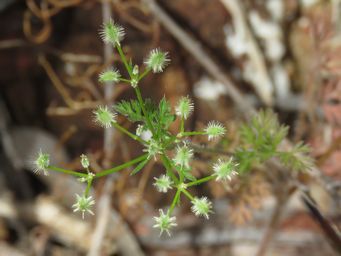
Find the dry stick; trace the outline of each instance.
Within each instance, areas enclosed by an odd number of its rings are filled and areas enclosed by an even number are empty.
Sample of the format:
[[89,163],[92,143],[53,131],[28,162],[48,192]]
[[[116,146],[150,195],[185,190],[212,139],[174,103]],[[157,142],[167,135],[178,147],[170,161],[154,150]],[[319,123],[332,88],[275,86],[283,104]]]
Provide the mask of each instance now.
[[[117,175],[110,175],[105,182],[103,192],[98,201],[97,210],[96,221],[96,225],[92,236],[90,249],[87,256],[96,256],[101,254],[101,250],[104,238],[107,228],[110,216],[111,208],[111,193],[113,189],[113,182],[116,176]],[[112,140],[115,131],[113,127],[104,130],[104,161],[106,166],[110,162],[110,158],[112,157],[114,150],[115,145]],[[107,104],[110,103],[114,90],[114,84],[111,82],[105,82],[104,94],[105,98]],[[102,2],[103,22],[108,22],[111,17],[111,8],[110,4],[106,1]],[[107,62],[111,57],[113,53],[112,47],[108,44],[104,44],[104,62]]]
[[220,0],[225,7],[230,13],[232,16],[235,29],[236,33],[242,33],[245,39],[248,43],[247,51],[249,59],[253,66],[261,81],[253,82],[251,83],[254,88],[259,95],[263,102],[269,105],[273,104],[273,86],[266,65],[265,60],[257,43],[247,23],[247,20],[245,16],[245,12],[243,10],[242,1],[230,0]]
[[271,216],[270,220],[260,243],[257,251],[256,256],[261,256],[265,255],[266,252],[268,247],[269,247],[270,243],[274,237],[275,234],[284,209],[289,198],[290,198],[290,194],[287,192],[280,195],[277,198],[277,199],[275,208]]
[[[114,174],[109,176],[105,182],[103,192],[98,203],[98,211],[96,221],[96,226],[91,241],[91,247],[88,253],[88,256],[96,256],[101,254],[101,249],[110,219],[118,226],[120,227],[122,234],[116,241],[119,251],[124,255],[129,255],[132,251],[134,255],[142,255],[139,245],[134,236],[117,212],[111,209],[111,196],[113,189],[113,183],[117,176]],[[109,163],[115,149],[115,144],[113,143],[113,139],[115,131],[113,127],[109,129],[105,129],[104,138],[104,145],[105,163]],[[111,104],[114,94],[114,84],[110,82],[106,82],[104,91],[106,104]],[[111,17],[111,4],[107,1],[102,2],[103,22],[108,22]],[[104,49],[104,61],[106,62],[110,61],[113,51],[112,45],[108,44],[105,44]]]

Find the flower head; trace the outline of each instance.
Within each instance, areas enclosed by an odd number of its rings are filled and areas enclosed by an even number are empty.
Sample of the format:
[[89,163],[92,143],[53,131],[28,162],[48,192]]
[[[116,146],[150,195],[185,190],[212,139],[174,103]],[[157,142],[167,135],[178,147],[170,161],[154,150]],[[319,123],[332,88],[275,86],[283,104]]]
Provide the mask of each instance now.
[[189,163],[190,161],[193,157],[193,150],[187,146],[187,144],[182,145],[184,146],[177,146],[175,157],[174,156],[173,160],[177,166],[178,165],[182,167],[180,168],[186,167],[184,168],[189,169],[190,168]]
[[208,200],[207,197],[202,197],[200,198],[196,197],[191,201],[192,205],[191,209],[193,213],[197,216],[204,216],[207,220],[209,217],[209,213],[213,212],[212,211],[212,205],[211,201]]
[[168,189],[169,189],[173,188],[171,186],[173,182],[170,179],[168,175],[163,174],[158,178],[154,177],[155,181],[153,184],[159,192],[166,193],[167,193]]
[[194,105],[191,99],[187,96],[188,97],[182,97],[179,101],[175,109],[176,113],[176,115],[184,119],[187,119],[192,113],[194,109]]
[[102,28],[100,32],[100,35],[102,39],[105,43],[110,43],[114,45],[120,45],[120,43],[123,39],[125,34],[124,30],[122,27],[111,20],[108,22],[103,24]]
[[94,111],[93,112],[95,116],[93,120],[101,126],[105,128],[109,128],[111,127],[113,122],[115,122],[116,114],[113,112],[109,110],[107,106],[100,106]]
[[94,180],[95,174],[91,172],[87,172],[89,173],[84,177],[79,178],[78,180],[83,183],[84,182],[88,182],[86,183],[91,182],[92,182],[93,178]]
[[130,82],[130,85],[134,88],[136,88],[138,86],[138,82],[139,82],[137,78],[132,78]]
[[159,142],[153,139],[150,139],[149,142],[148,146],[143,151],[148,153],[148,159],[152,158],[153,156],[156,161],[156,156],[159,154],[161,154],[163,149]]
[[81,162],[82,167],[86,169],[89,168],[90,164],[88,157],[86,155],[82,154],[80,157],[81,159],[80,163]]
[[118,70],[114,70],[116,69],[112,70],[108,70],[103,72],[99,75],[99,81],[102,83],[108,82],[112,82],[116,83],[120,81],[121,75]]
[[167,214],[164,214],[163,210],[161,209],[159,209],[159,213],[160,213],[159,217],[154,217],[154,219],[156,223],[153,227],[155,228],[159,228],[160,230],[160,236],[165,231],[170,237],[170,229],[175,226],[177,226],[176,221],[176,217],[171,217]]
[[232,157],[228,160],[226,160],[224,161],[220,159],[213,165],[213,170],[216,176],[216,181],[218,181],[223,180],[221,181],[231,180],[233,176],[238,174],[236,170],[238,164],[234,162]]
[[163,52],[159,49],[153,49],[149,54],[148,58],[145,60],[145,64],[146,64],[148,68],[152,69],[154,73],[158,73],[163,72],[163,69],[167,66],[170,61],[169,57],[168,59],[168,54],[167,52]]
[[94,214],[91,210],[91,206],[95,204],[95,202],[92,198],[92,196],[88,196],[88,197],[84,195],[80,196],[77,193],[76,196],[76,203],[71,207],[74,208],[74,212],[79,211],[82,213],[82,217],[84,220],[84,215],[86,211],[92,215],[94,215]]
[[211,121],[207,126],[204,131],[205,131],[208,136],[208,140],[211,140],[219,137],[224,135],[226,131],[225,127],[220,123],[216,121]]
[[48,154],[42,153],[42,151],[40,150],[37,157],[34,162],[34,171],[35,173],[42,172],[45,174],[43,175],[48,175],[48,169],[50,162],[50,155]]

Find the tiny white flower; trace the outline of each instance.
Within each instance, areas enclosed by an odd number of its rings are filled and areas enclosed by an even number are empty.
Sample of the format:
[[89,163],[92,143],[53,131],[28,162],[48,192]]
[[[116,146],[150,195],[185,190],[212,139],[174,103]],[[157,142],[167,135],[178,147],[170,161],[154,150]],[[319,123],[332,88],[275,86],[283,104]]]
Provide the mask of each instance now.
[[109,110],[107,106],[100,106],[94,111],[93,112],[95,116],[93,120],[101,126],[105,128],[109,128],[111,127],[113,122],[115,122],[116,114],[110,110]]
[[94,173],[90,172],[88,172],[87,176],[79,178],[78,180],[83,183],[84,182],[90,182],[94,179],[95,175]]
[[77,193],[76,196],[76,202],[72,207],[74,212],[79,211],[82,213],[82,217],[84,220],[84,215],[86,211],[92,215],[94,215],[94,214],[91,210],[91,206],[95,204],[95,202],[92,198],[92,196],[90,196],[86,197],[85,195],[79,196]]
[[42,151],[40,150],[37,157],[34,162],[34,170],[32,170],[36,173],[43,172],[47,177],[48,173],[48,168],[50,164],[50,155],[48,154],[42,153]]
[[173,159],[174,163],[182,168],[184,168],[189,169],[190,167],[189,163],[193,157],[194,153],[193,154],[193,149],[189,148],[185,142],[183,146],[177,146],[175,157]]
[[150,130],[145,127],[144,125],[138,124],[137,128],[136,129],[136,135],[142,138],[143,140],[148,141],[152,138],[152,134]]
[[209,215],[212,211],[212,205],[211,201],[208,200],[207,197],[203,197],[199,198],[195,197],[192,201],[192,205],[191,209],[193,213],[197,216],[203,216],[207,219],[209,219]]
[[132,71],[132,73],[135,77],[138,76],[139,72],[139,66],[137,65],[135,65]]
[[153,184],[159,192],[166,193],[167,193],[168,189],[172,189],[172,187],[171,186],[173,182],[171,180],[168,175],[163,174],[158,178],[154,177],[155,181]]
[[221,181],[231,180],[233,176],[238,174],[236,170],[238,164],[234,162],[232,157],[228,160],[222,161],[224,160],[219,159],[213,166],[214,175],[216,175],[216,181],[218,181],[223,180]]
[[139,136],[141,136],[144,130],[145,130],[145,126],[140,124],[138,124],[136,131],[136,135]]
[[145,62],[148,68],[152,69],[154,73],[158,73],[162,72],[165,67],[167,66],[170,61],[169,57],[168,59],[168,54],[167,52],[163,52],[159,49],[155,49],[150,52],[148,57]]
[[90,163],[88,157],[85,155],[83,154],[80,156],[81,160],[82,161],[80,161],[83,168],[88,169],[90,165]]
[[210,121],[208,125],[207,126],[204,131],[205,131],[208,136],[208,140],[211,140],[220,137],[224,135],[226,131],[225,127],[220,123],[216,121]]
[[138,79],[136,78],[132,78],[130,82],[130,85],[134,88],[136,88],[138,85]]
[[175,109],[176,115],[184,119],[187,119],[192,113],[194,109],[194,105],[191,99],[187,96],[188,97],[182,97],[179,101]]
[[112,82],[116,83],[120,81],[121,75],[118,70],[114,70],[116,69],[112,70],[108,70],[103,72],[99,75],[99,81],[102,83],[108,82]]
[[102,28],[100,32],[100,35],[102,39],[105,43],[110,43],[114,45],[120,45],[120,43],[123,39],[125,34],[124,30],[122,27],[111,20],[108,22],[103,24]]
[[156,223],[153,227],[155,228],[159,228],[160,230],[160,237],[164,231],[170,236],[170,229],[175,226],[177,226],[176,221],[176,217],[171,217],[167,214],[164,214],[163,210],[161,209],[159,209],[159,213],[160,213],[159,217],[156,217],[155,215],[154,219]]

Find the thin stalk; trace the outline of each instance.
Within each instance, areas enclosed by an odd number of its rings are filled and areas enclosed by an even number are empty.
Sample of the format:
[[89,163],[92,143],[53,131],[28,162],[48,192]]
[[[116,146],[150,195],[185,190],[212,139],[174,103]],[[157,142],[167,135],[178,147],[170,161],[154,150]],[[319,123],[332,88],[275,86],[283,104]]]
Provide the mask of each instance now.
[[89,179],[87,182],[87,187],[85,191],[85,196],[87,197],[89,193],[91,187],[92,181],[94,179]]
[[204,183],[211,180],[215,178],[215,176],[211,175],[206,177],[205,177],[201,179],[191,182],[186,184],[187,187],[189,187],[201,184],[202,183]]
[[53,166],[49,166],[48,169],[54,171],[63,173],[68,174],[79,177],[85,177],[88,175],[86,174],[77,172],[69,170],[64,169],[59,167]]
[[146,141],[142,139],[138,136],[130,132],[126,129],[120,125],[116,122],[114,122],[112,123],[114,127],[121,131],[121,132],[125,134],[131,138],[138,141],[143,144],[147,144],[147,142]]
[[139,157],[132,160],[123,164],[110,169],[104,170],[96,174],[95,177],[96,178],[102,177],[119,171],[126,168],[131,166],[135,164],[145,160],[148,156],[148,154],[146,154],[139,156]]
[[175,175],[172,170],[172,166],[168,157],[164,154],[160,156],[162,157],[161,158],[166,168],[167,172],[167,173],[172,179],[175,184],[178,184],[179,182],[178,178]]
[[170,215],[171,215],[175,207],[179,200],[179,198],[181,194],[181,189],[178,188],[178,189],[174,197],[171,205],[169,209],[167,214]]
[[184,118],[181,118],[180,127],[180,134],[183,134],[184,132]]
[[122,59],[123,62],[125,67],[128,72],[130,77],[132,78],[132,72],[126,58],[120,45],[116,44],[116,49],[117,49],[121,59]]
[[182,194],[183,192],[192,202],[194,199],[194,197],[185,189],[181,189]]
[[120,81],[125,82],[129,84],[131,83],[131,80],[122,78],[119,78]]
[[152,124],[151,120],[150,120],[147,112],[145,108],[141,93],[139,88],[137,87],[136,86],[135,91],[136,95],[142,110],[144,115],[146,119],[147,125],[150,127],[148,127],[152,132],[154,136],[155,134],[155,130],[153,125]]
[[146,68],[144,71],[138,78],[139,81],[145,77],[150,71],[151,69],[150,68]]

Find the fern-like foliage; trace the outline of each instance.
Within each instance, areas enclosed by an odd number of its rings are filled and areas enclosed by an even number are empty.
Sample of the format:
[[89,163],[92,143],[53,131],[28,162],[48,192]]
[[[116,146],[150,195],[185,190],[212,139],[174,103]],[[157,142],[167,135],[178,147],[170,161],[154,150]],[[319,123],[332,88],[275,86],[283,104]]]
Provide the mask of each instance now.
[[258,114],[254,115],[250,122],[250,123],[242,125],[241,130],[241,136],[242,140],[245,144],[249,145],[256,151],[261,152],[264,154],[268,153],[270,154],[275,151],[280,143],[286,136],[288,132],[288,126],[280,125],[277,118],[277,115],[270,110],[266,110],[264,111],[260,111]]
[[278,152],[278,156],[281,162],[287,167],[297,171],[303,171],[309,169],[313,166],[313,161],[311,157],[309,157],[308,153],[310,152],[310,148],[302,142],[298,142],[290,151],[286,152]]
[[155,123],[157,123],[160,128],[165,129],[167,130],[169,127],[171,123],[175,121],[176,117],[175,115],[171,113],[171,106],[169,102],[164,98],[160,101],[157,113],[155,117],[154,118]]
[[[151,123],[155,130],[155,136],[161,140],[165,141],[169,137],[169,133],[168,129],[171,123],[175,121],[176,117],[175,115],[171,113],[171,106],[164,96],[157,106],[149,99],[144,100],[144,107],[147,115],[150,119]],[[114,106],[115,110],[126,117],[132,122],[140,122],[144,123],[147,128],[148,124],[146,121],[144,113],[138,100],[134,100],[126,101],[124,100]]]
[[[141,107],[138,101],[139,100],[129,100],[131,101],[122,100],[122,101],[115,105],[114,104],[114,109],[119,113],[126,117],[132,122],[144,122],[145,118]],[[144,102],[145,107],[151,115],[153,115],[155,110],[155,106],[152,103],[150,99],[146,99]]]
[[241,172],[249,170],[253,164],[261,163],[273,157],[278,157],[285,166],[295,170],[303,170],[312,167],[312,160],[308,155],[309,151],[309,147],[300,142],[291,150],[287,152],[278,151],[278,147],[288,134],[288,127],[279,123],[277,115],[269,109],[264,111],[261,111],[253,116],[250,122],[241,126],[240,134],[242,142],[242,146],[236,151],[235,156],[239,163],[239,169]]

